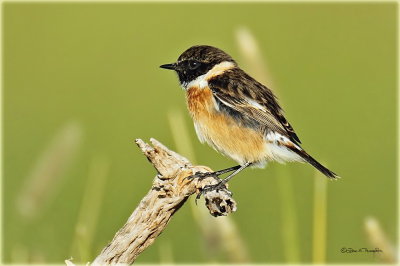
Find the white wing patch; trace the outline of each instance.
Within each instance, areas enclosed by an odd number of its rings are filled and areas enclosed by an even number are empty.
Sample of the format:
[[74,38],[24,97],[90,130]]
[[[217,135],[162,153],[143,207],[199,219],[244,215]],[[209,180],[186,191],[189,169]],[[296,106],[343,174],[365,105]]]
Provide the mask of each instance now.
[[288,144],[288,145],[296,147],[298,150],[302,150],[302,148],[297,145],[290,140],[290,139],[283,135],[276,132],[270,131],[265,137],[267,141],[273,143],[277,144],[281,143],[284,144]]
[[281,142],[285,143],[291,141],[286,137],[276,132],[270,131],[266,136],[266,140],[270,142],[277,143],[278,141]]
[[271,131],[265,136],[266,142],[266,149],[267,157],[271,160],[277,161],[282,163],[286,161],[303,161],[303,159],[297,154],[285,146],[285,144],[296,147],[299,150],[303,150],[299,146],[295,144],[286,137],[276,132]]
[[249,104],[257,109],[264,111],[265,111],[265,107],[264,107],[257,102],[251,99],[246,97],[245,101]]

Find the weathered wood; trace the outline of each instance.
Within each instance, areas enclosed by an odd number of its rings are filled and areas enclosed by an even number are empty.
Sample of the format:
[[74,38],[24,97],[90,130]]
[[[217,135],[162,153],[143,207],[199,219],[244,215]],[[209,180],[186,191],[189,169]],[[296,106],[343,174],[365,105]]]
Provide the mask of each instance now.
[[[158,173],[148,194],[143,198],[126,223],[116,234],[113,239],[102,251],[92,264],[96,265],[119,264],[132,264],[140,253],[153,243],[158,236],[166,227],[172,217],[186,201],[190,195],[200,192],[205,186],[210,185],[217,184],[219,179],[212,177],[207,177],[201,180],[197,178],[191,179],[186,178],[197,172],[211,172],[210,168],[203,166],[194,166],[184,157],[170,150],[155,139],[150,139],[152,146],[144,142],[140,139],[136,139],[136,143],[153,166],[154,166]],[[211,215],[216,216],[226,215],[232,212],[236,211],[236,204],[230,195],[232,195],[226,188],[221,190],[208,192],[204,194],[206,205],[209,210]]]

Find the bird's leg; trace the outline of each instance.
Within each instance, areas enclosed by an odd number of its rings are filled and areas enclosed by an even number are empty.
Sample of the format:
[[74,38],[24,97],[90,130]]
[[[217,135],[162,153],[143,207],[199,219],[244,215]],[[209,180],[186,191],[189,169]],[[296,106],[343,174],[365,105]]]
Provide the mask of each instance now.
[[220,184],[225,185],[232,177],[236,175],[240,172],[252,164],[249,162],[248,162],[246,163],[242,166],[241,166],[234,171],[236,172],[234,172],[227,177],[223,179],[220,183]]
[[198,178],[201,180],[207,177],[209,177],[211,176],[216,178],[221,175],[226,173],[234,171],[239,169],[242,167],[239,165],[236,166],[228,168],[213,172],[197,172],[193,175],[189,176],[188,179],[191,179]]
[[226,183],[236,175],[240,172],[252,164],[249,162],[247,163],[246,163],[242,166],[238,166],[222,170],[220,171],[231,169],[231,171],[236,170],[227,177],[221,180],[218,184],[214,185],[209,185],[204,187],[201,192],[197,195],[196,199],[199,199],[201,195],[202,194],[203,194],[210,191],[217,190],[224,188]]

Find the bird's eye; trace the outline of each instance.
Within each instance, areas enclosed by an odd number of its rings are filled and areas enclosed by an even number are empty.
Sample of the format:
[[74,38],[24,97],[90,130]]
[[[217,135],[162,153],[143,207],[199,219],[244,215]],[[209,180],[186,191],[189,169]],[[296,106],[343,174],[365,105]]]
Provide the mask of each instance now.
[[197,61],[192,60],[188,62],[188,65],[191,70],[197,69],[201,64],[201,63]]

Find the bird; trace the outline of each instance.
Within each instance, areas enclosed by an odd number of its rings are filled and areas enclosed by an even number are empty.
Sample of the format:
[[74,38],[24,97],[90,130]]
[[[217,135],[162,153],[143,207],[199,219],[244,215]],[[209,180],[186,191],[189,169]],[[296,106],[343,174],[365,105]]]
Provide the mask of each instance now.
[[238,66],[235,60],[228,54],[219,48],[207,45],[195,45],[184,51],[174,63],[160,65],[160,68],[176,71],[181,86],[185,92],[188,110],[194,123],[194,127],[200,142],[208,144],[217,151],[237,162],[237,166],[232,167],[218,171],[206,173],[197,173],[193,175],[202,178],[209,176],[219,176],[226,173],[231,173],[225,178],[220,180],[217,185],[208,186],[205,191],[222,189],[230,179],[249,166],[263,168],[268,162],[275,161],[282,163],[287,162],[305,162],[310,164],[330,179],[337,179],[339,176],[321,164],[311,156],[300,146],[301,142],[290,123],[286,120],[283,111],[273,91],[253,78]]

